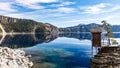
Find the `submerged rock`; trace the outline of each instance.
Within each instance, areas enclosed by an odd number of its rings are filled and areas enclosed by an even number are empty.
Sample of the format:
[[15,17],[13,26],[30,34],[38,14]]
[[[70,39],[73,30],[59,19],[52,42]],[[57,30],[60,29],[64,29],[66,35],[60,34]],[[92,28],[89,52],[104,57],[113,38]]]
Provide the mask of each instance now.
[[0,68],[28,68],[32,67],[33,63],[31,62],[27,56],[25,56],[25,52],[21,50],[17,49],[11,49],[7,47],[0,47]]

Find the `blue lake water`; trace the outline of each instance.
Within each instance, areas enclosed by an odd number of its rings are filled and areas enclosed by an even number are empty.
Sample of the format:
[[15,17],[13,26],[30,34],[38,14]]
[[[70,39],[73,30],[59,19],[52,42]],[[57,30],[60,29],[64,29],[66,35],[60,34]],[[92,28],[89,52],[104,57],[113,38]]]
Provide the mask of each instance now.
[[26,53],[31,54],[33,58],[32,58],[34,62],[35,65],[34,68],[90,68],[90,59],[92,54],[91,53],[91,41],[89,40],[80,40],[72,38],[60,37],[58,37],[58,38],[51,42],[47,43],[38,44],[32,47],[24,48],[22,49],[26,51]]
[[[91,45],[91,34],[89,33],[66,33],[68,34],[63,34],[58,36],[56,35],[54,36],[50,35],[46,36],[42,35],[31,35],[33,34],[27,35],[10,35],[10,36],[8,35],[4,37],[0,37],[4,39],[0,40],[0,46],[3,47],[17,48],[21,49],[25,51],[27,55],[32,55],[31,60],[34,63],[33,68],[90,68],[90,60],[95,52],[97,51],[95,49],[94,51]],[[115,33],[117,34],[114,34],[116,38],[120,38],[120,34],[119,33]],[[117,39],[118,40],[120,39]]]

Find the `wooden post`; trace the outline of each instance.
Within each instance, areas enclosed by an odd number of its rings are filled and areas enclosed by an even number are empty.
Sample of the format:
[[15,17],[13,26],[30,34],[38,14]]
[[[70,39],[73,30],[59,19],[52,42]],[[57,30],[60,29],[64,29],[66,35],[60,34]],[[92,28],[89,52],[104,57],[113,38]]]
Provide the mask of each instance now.
[[102,29],[99,27],[95,27],[91,29],[92,37],[92,46],[101,46],[101,35]]

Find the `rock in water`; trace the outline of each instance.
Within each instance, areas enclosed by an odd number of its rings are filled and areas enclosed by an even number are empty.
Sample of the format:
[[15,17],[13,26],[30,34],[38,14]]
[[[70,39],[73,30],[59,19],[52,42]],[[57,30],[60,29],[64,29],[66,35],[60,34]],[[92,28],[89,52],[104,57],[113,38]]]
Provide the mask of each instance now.
[[32,67],[33,63],[31,62],[27,56],[25,56],[25,52],[21,50],[17,49],[11,49],[7,47],[0,47],[0,68],[28,68]]

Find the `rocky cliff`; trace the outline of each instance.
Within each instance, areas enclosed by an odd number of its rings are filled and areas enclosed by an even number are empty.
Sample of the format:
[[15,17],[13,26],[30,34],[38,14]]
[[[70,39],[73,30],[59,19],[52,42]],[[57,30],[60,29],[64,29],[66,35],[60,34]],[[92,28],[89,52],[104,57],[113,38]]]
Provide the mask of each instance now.
[[11,23],[15,22],[13,23],[21,21],[22,22],[23,22],[29,19],[25,19],[15,18],[5,16],[1,16],[0,14],[0,23]]
[[[52,25],[47,23],[48,24],[41,23],[43,22],[38,22],[33,20],[27,19],[23,19],[15,18],[4,16],[0,16],[0,22],[3,28],[6,32],[7,33],[58,33],[58,28]],[[0,32],[2,32],[1,29]]]
[[17,22],[18,19],[9,17],[4,16],[0,16],[0,23],[6,23]]

